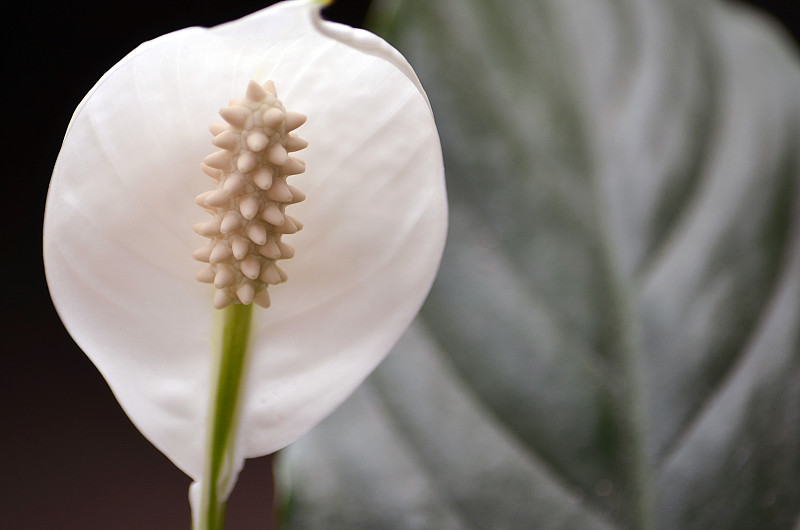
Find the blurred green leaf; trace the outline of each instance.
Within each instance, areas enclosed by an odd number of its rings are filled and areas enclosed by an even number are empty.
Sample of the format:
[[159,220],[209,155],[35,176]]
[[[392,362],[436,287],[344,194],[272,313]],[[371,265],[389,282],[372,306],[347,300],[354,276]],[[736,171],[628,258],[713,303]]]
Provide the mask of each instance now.
[[482,528],[800,529],[800,71],[795,52],[775,26],[739,6],[715,1],[597,0],[407,0],[381,6],[386,37],[408,57],[429,93],[443,140],[451,205],[451,232],[440,276],[417,324],[358,394],[327,421],[283,455],[281,472],[293,495],[289,528]]

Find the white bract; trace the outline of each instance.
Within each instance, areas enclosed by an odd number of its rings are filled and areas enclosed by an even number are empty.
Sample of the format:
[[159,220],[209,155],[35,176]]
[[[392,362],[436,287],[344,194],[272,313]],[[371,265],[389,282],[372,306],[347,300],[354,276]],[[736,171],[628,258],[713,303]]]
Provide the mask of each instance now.
[[92,89],[74,113],[54,170],[45,213],[44,253],[47,276],[54,303],[69,332],[102,373],[127,414],[145,436],[196,481],[202,476],[216,336],[214,287],[194,279],[202,266],[191,255],[208,241],[194,232],[192,226],[209,218],[193,199],[215,185],[198,167],[215,149],[208,131],[230,99],[242,97],[250,81],[273,81],[284,106],[309,118],[297,131],[309,145],[302,152],[306,171],[291,177],[291,184],[306,195],[306,201],[290,205],[290,214],[303,222],[304,229],[285,238],[295,250],[293,257],[281,262],[289,281],[270,287],[271,308],[254,308],[249,365],[245,377],[235,454],[238,467],[243,459],[271,453],[294,441],[338,405],[383,358],[416,314],[430,287],[440,260],[446,229],[446,206],[440,146],[430,107],[412,69],[399,54],[375,35],[320,20],[320,5],[309,0],[293,0],[211,29],[191,28],[168,34],[138,47],[113,68]]

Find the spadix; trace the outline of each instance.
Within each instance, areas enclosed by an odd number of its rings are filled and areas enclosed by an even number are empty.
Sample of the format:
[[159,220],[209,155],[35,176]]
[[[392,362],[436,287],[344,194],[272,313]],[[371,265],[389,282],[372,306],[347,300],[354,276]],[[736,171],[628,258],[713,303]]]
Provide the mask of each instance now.
[[[212,219],[196,226],[196,231],[211,241],[193,253],[195,259],[210,264],[197,274],[198,281],[215,284],[214,307],[221,309],[233,303],[250,304],[254,302],[262,307],[270,307],[267,285],[285,282],[286,274],[274,262],[279,259],[288,259],[294,255],[293,249],[281,241],[282,234],[293,234],[300,229],[299,223],[284,213],[285,205],[297,202],[286,184],[286,177],[303,173],[306,163],[288,155],[289,138],[295,139],[291,146],[295,151],[305,147],[306,143],[290,133],[306,121],[306,116],[296,112],[286,112],[277,95],[275,84],[270,80],[262,85],[250,80],[244,99],[231,101],[231,105],[221,109],[220,114],[227,124],[212,124],[213,144],[222,149],[204,158],[203,165],[220,170],[213,178],[218,184],[218,189],[197,195],[194,201],[212,213]],[[268,184],[260,175],[270,175]],[[228,184],[233,179],[236,185]]]

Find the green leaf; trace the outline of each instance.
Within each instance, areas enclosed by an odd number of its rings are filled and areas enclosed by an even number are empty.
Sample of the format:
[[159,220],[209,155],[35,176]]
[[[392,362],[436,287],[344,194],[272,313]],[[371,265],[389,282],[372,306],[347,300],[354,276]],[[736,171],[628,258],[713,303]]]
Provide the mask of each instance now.
[[418,324],[354,399],[284,455],[282,471],[293,496],[289,528],[541,528],[788,529],[800,526],[800,75],[796,53],[777,28],[757,15],[733,4],[710,1],[519,0],[503,2],[406,0],[393,6],[387,36],[415,67],[428,92],[442,136],[451,207],[451,230],[441,272]]

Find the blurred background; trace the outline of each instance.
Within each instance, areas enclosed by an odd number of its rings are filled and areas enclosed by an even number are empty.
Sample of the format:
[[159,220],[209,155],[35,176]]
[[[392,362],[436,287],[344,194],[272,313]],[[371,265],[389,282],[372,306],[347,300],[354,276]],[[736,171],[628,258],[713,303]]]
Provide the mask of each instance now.
[[[142,437],[124,415],[99,374],[66,334],[49,300],[41,262],[41,225],[48,181],[66,126],[75,107],[99,77],[136,45],[170,31],[193,25],[210,26],[243,16],[273,2],[155,2],[144,0],[133,3],[88,2],[51,4],[17,3],[5,17],[3,76],[6,167],[6,182],[15,198],[3,208],[6,230],[3,270],[2,360],[0,408],[3,424],[0,439],[0,528],[19,529],[134,529],[189,528],[188,479]],[[271,458],[261,458],[246,465],[229,507],[229,529],[263,529],[272,518]],[[793,2],[755,0],[747,2],[769,14],[797,40],[800,22],[793,14]],[[327,18],[356,26],[363,24],[370,1],[340,0],[325,11]],[[418,71],[424,85],[437,85],[430,71]],[[402,33],[407,47],[418,53],[410,43],[415,31],[413,27]],[[449,187],[457,186],[457,168],[448,168]],[[438,118],[437,100],[431,96]]]

